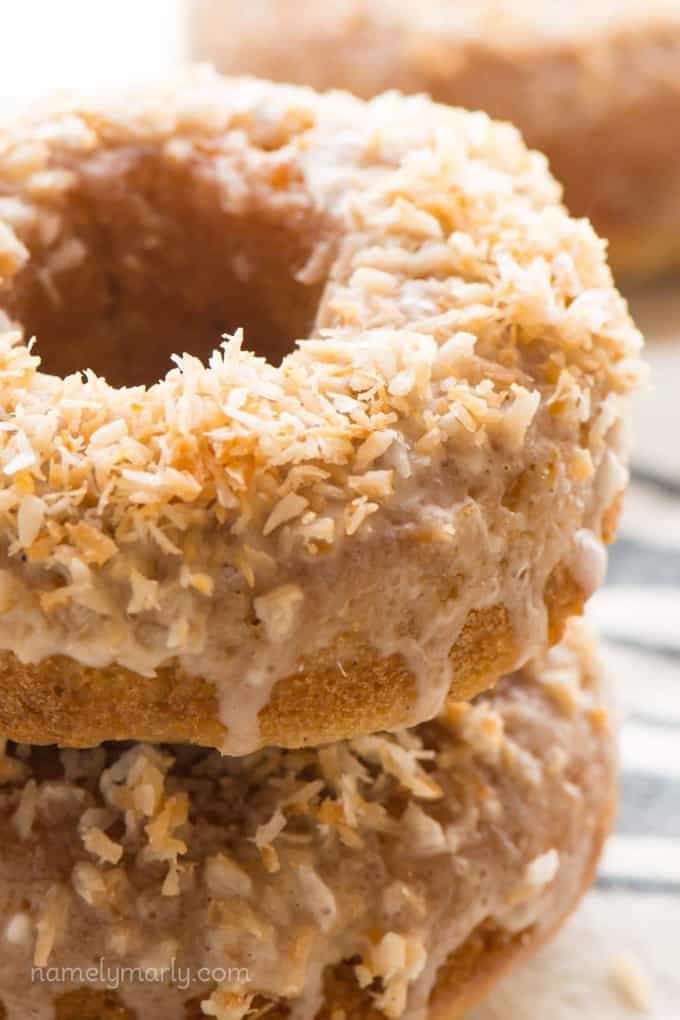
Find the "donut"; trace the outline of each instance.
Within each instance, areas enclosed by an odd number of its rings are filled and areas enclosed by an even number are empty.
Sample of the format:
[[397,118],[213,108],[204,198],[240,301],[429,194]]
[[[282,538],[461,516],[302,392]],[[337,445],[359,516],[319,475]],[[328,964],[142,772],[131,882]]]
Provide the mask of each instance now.
[[638,376],[640,340],[589,224],[568,218],[542,156],[527,151],[515,129],[420,99],[386,96],[373,102],[248,79],[229,80],[200,69],[154,89],[53,106],[0,134],[0,677],[0,734],[17,742],[83,747],[111,740],[195,743],[238,756],[265,746],[315,745],[432,719],[448,697],[468,699],[545,647],[601,581],[625,477],[628,395]]
[[612,262],[618,272],[641,276],[680,265],[680,181],[673,132],[667,129],[680,118],[680,10],[675,0],[610,0],[596,3],[535,0],[431,0],[415,4],[402,0],[342,0],[322,5],[311,0],[259,0],[244,7],[231,0],[194,0],[192,22],[194,53],[233,73],[252,73],[327,88],[340,86],[367,98],[389,88],[428,93],[438,101],[486,111],[494,117],[517,124],[529,144],[548,154],[554,174],[564,184],[567,205],[574,214],[591,217],[598,232],[610,240]]
[[1,766],[0,910],[2,914],[0,996],[8,1020],[47,1016],[63,1020],[124,1020],[211,1016],[226,1020],[265,1015],[281,1020],[290,1014],[302,1019],[458,1018],[511,963],[532,952],[554,932],[589,883],[612,813],[616,771],[612,722],[591,639],[576,620],[563,643],[471,703],[452,703],[441,717],[412,730],[366,736],[316,749],[265,749],[237,759],[185,745],[109,744],[93,750],[9,747]]

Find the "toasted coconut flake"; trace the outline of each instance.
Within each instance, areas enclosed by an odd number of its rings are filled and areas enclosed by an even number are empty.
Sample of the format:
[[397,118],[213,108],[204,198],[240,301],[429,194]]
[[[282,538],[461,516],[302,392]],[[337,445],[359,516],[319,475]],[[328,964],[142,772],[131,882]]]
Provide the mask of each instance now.
[[66,527],[66,531],[79,553],[87,564],[94,564],[100,567],[106,563],[115,555],[118,550],[116,543],[108,536],[98,529],[90,525],[84,520],[75,525],[68,523]]
[[629,954],[621,954],[611,962],[610,977],[624,1002],[633,1010],[639,1013],[645,1014],[651,1012],[652,998],[649,977],[640,960]]
[[132,590],[132,596],[127,606],[127,613],[134,614],[160,608],[159,597],[159,584],[157,580],[146,577],[137,570],[133,568],[130,574],[130,583]]
[[253,996],[237,993],[225,986],[216,989],[208,999],[201,1002],[201,1007],[203,1014],[221,1020],[242,1020],[249,1015]]
[[390,470],[383,470],[379,471],[368,471],[360,476],[350,476],[348,482],[350,489],[370,499],[378,499],[384,502],[393,492],[394,473]]
[[266,536],[278,528],[283,524],[301,515],[303,511],[308,505],[308,499],[295,493],[287,493],[272,511],[266,521],[264,526],[263,533]]
[[388,430],[380,432],[372,432],[357,449],[354,462],[355,469],[360,472],[366,469],[387,452],[395,438],[395,432]]
[[387,932],[376,945],[371,946],[355,970],[360,987],[367,987],[377,978],[381,979],[383,986],[383,992],[376,996],[376,1005],[387,1017],[397,1018],[402,1015],[406,1007],[409,984],[418,978],[425,966],[427,955],[421,939],[416,936],[406,937],[394,932]]
[[12,823],[20,839],[27,840],[31,837],[34,823],[36,818],[38,801],[38,789],[35,779],[29,779],[22,790],[18,807],[12,817]]
[[163,806],[156,816],[144,827],[149,839],[148,856],[153,859],[176,863],[177,857],[187,852],[187,844],[173,835],[175,829],[186,824],[188,816],[188,799],[186,793],[180,793],[167,798]]
[[442,826],[433,818],[426,814],[420,806],[413,802],[409,802],[408,806],[401,818],[407,837],[411,839],[415,852],[429,855],[447,850],[447,840]]
[[354,535],[359,529],[370,515],[376,512],[379,508],[378,504],[368,501],[367,496],[362,496],[352,501],[348,506],[345,517],[345,531],[348,536]]
[[29,549],[38,537],[44,521],[46,510],[46,506],[43,500],[33,495],[27,495],[20,502],[17,518],[18,543],[20,548]]
[[443,789],[420,767],[417,751],[410,751],[396,743],[380,736],[358,738],[351,743],[362,756],[370,760],[378,760],[386,772],[398,779],[400,783],[416,797],[431,800],[441,798]]
[[278,807],[268,822],[259,826],[256,831],[254,839],[255,844],[259,848],[272,843],[284,829],[286,825],[286,817]]
[[46,966],[57,941],[64,934],[70,901],[68,890],[60,886],[53,885],[47,890],[43,909],[37,921],[37,936],[33,959],[34,966],[39,967]]
[[290,633],[294,626],[304,600],[304,592],[297,584],[285,584],[255,599],[254,604],[255,612],[264,625],[270,639],[275,642],[283,641]]
[[212,894],[220,898],[227,898],[233,896],[248,897],[252,889],[252,881],[247,873],[224,852],[210,857],[206,860],[204,876],[206,885]]
[[89,905],[99,905],[106,902],[107,887],[103,876],[97,867],[88,862],[79,862],[75,867],[72,874],[72,884],[77,894]]
[[297,871],[298,879],[304,899],[305,906],[314,917],[322,932],[329,932],[334,926],[337,916],[337,907],[335,898],[330,888],[312,868],[302,864]]
[[111,864],[118,864],[123,855],[123,847],[108,837],[107,834],[97,827],[92,827],[85,832],[83,836],[83,843],[88,852],[98,857],[100,861]]

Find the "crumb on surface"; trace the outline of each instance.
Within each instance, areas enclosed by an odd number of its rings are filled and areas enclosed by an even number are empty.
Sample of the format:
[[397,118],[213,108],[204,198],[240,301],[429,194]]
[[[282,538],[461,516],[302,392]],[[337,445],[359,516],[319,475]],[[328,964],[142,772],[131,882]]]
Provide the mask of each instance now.
[[612,962],[610,968],[610,977],[620,997],[630,1009],[642,1014],[648,1014],[651,1008],[651,991],[649,975],[641,960],[631,953],[621,953]]

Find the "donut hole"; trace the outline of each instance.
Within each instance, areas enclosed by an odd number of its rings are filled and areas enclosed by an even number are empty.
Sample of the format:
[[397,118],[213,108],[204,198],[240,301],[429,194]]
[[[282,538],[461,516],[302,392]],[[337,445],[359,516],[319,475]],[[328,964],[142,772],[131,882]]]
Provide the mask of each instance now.
[[75,182],[57,199],[40,204],[39,228],[23,239],[31,257],[0,295],[0,307],[31,336],[35,336],[44,371],[62,376],[90,368],[116,386],[154,383],[172,367],[171,355],[189,352],[205,361],[226,335],[243,326],[245,346],[276,364],[311,330],[325,281],[303,273],[328,234],[298,178],[284,167],[275,171],[275,157],[253,182],[244,171],[215,157],[180,161],[154,151],[103,150],[67,169],[75,174]]

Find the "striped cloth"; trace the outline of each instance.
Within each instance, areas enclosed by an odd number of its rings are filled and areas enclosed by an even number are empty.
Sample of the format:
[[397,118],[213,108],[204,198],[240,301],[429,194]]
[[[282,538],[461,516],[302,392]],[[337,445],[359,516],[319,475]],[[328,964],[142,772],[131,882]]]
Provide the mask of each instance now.
[[618,541],[611,551],[607,585],[592,601],[588,614],[602,636],[602,657],[617,691],[621,714],[622,791],[617,827],[606,848],[596,885],[559,937],[524,968],[506,978],[469,1020],[625,1020],[639,1014],[658,1020],[680,1020],[680,284],[630,294],[633,313],[650,343],[647,354],[652,368],[649,389],[638,397],[633,434],[633,474]]

